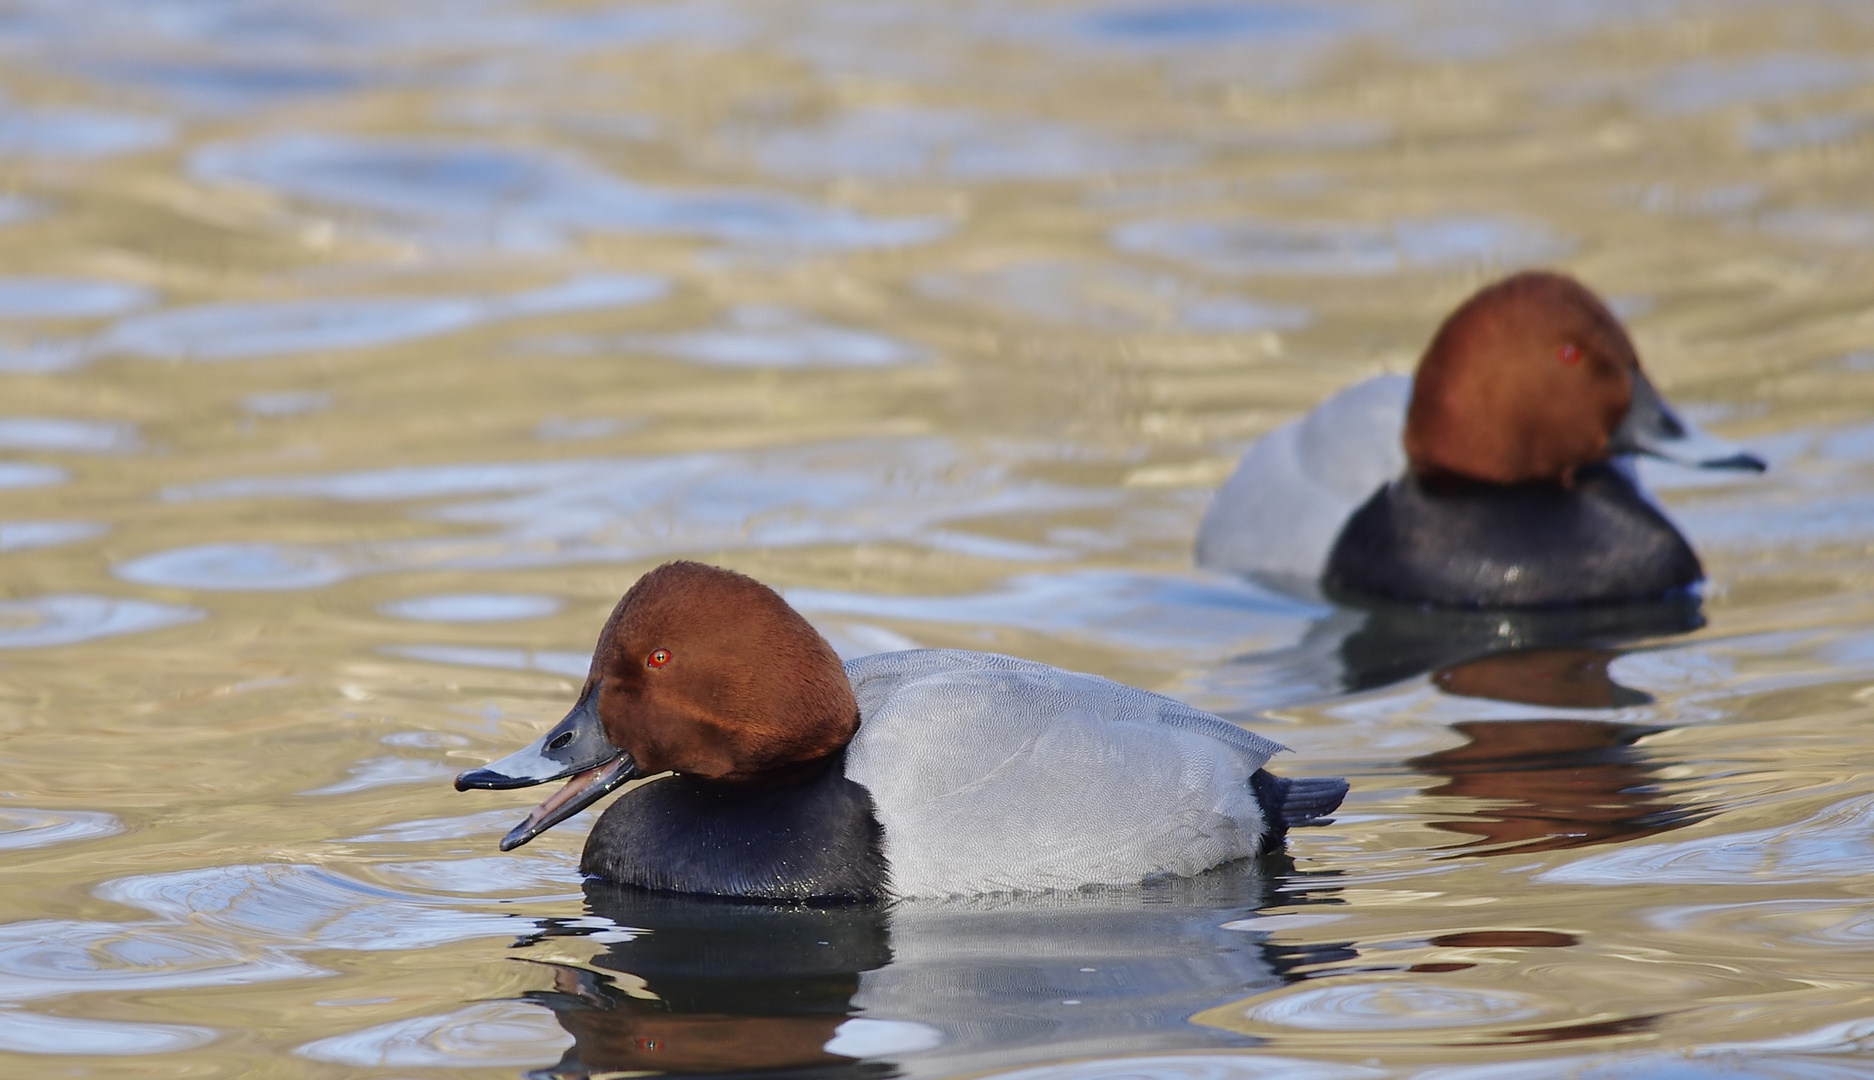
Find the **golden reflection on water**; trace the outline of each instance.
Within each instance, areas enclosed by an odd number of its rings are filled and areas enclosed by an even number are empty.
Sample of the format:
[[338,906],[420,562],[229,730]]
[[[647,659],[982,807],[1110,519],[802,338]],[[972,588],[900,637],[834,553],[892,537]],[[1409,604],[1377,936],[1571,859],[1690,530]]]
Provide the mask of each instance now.
[[[674,554],[722,561],[785,588],[848,654],[915,644],[1000,649],[1165,690],[1246,719],[1297,749],[1289,770],[1352,775],[1356,790],[1339,822],[1292,838],[1293,876],[1028,910],[899,911],[886,920],[891,962],[854,962],[820,1013],[702,998],[659,1019],[726,1015],[722,1064],[763,1029],[812,1032],[793,1061],[848,1007],[895,1024],[843,1043],[933,1077],[1127,1054],[1048,1075],[1543,1076],[1561,1068],[1856,1076],[1869,1046],[1870,683],[1874,229],[1874,23],[1858,3],[1590,4],[767,3],[206,4],[39,1],[0,10],[0,859],[0,1071],[122,1075],[511,1076],[620,1031],[549,1007],[649,1001],[582,983],[577,970],[655,995],[659,977],[580,890],[575,825],[504,857],[493,843],[520,810],[455,798],[446,777],[515,745],[563,710],[602,617],[634,575]],[[1378,614],[1338,613],[1190,571],[1189,542],[1207,496],[1251,438],[1351,380],[1408,367],[1443,310],[1494,273],[1531,263],[1563,266],[1614,299],[1657,382],[1694,415],[1773,462],[1762,479],[1647,473],[1707,563],[1705,620],[1594,634],[1591,656],[1512,627],[1427,651]],[[650,1027],[585,1063],[637,1067]]]

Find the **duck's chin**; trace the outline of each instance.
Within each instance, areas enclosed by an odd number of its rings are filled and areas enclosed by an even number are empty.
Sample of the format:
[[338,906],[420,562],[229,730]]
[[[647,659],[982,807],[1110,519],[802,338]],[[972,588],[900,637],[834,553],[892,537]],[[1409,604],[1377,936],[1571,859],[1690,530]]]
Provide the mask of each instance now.
[[638,771],[630,755],[622,754],[611,760],[571,776],[563,787],[538,806],[501,840],[500,850],[509,851],[530,841],[543,832],[595,802],[622,784],[638,776]]

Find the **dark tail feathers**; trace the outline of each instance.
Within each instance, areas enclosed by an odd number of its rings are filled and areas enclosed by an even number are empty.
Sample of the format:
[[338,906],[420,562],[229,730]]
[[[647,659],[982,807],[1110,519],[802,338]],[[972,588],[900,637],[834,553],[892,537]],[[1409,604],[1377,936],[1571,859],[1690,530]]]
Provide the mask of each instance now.
[[1345,780],[1336,778],[1283,778],[1258,768],[1251,778],[1252,789],[1263,811],[1266,823],[1262,850],[1267,852],[1279,845],[1290,827],[1324,824],[1325,817],[1340,806],[1350,787]]

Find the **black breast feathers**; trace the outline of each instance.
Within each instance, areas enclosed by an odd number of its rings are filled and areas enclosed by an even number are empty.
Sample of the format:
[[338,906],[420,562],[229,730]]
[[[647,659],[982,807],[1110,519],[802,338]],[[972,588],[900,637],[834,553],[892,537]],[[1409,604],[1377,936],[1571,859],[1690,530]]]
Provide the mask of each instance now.
[[1443,607],[1533,608],[1660,599],[1701,581],[1703,569],[1687,542],[1620,470],[1604,463],[1580,469],[1572,486],[1538,482],[1502,486],[1446,477],[1428,481],[1410,474],[1383,487],[1348,520],[1330,554],[1322,585],[1331,593],[1348,593]]
[[606,880],[656,890],[785,902],[829,903],[882,899],[888,881],[880,827],[867,789],[845,777],[843,752],[806,775],[763,786],[704,782],[679,775],[653,781],[622,795],[591,830],[582,858],[581,871]]

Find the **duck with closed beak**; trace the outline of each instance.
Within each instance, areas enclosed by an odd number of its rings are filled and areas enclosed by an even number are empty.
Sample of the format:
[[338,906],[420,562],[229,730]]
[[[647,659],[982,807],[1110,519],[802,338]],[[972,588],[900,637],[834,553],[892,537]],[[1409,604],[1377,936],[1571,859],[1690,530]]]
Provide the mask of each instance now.
[[1458,608],[1537,608],[1653,600],[1684,592],[1704,578],[1691,547],[1635,480],[1631,457],[1641,453],[1705,469],[1764,470],[1763,460],[1702,432],[1671,409],[1647,379],[1625,329],[1602,301],[1576,280],[1553,272],[1519,273],[1483,288],[1446,317],[1411,378],[1383,376],[1344,391],[1253,445],[1217,495],[1199,528],[1195,551],[1200,566],[1250,575],[1282,588]]
[[587,680],[572,711],[537,742],[505,758],[457,776],[455,788],[512,788],[569,780],[501,840],[510,851],[633,779],[661,777],[628,790],[601,816],[588,837],[580,866],[590,876],[647,889],[776,901],[831,902],[1056,889],[1188,875],[1271,850],[1291,826],[1318,822],[1340,804],[1348,785],[1339,779],[1282,779],[1261,768],[1280,745],[1178,701],[1090,676],[1001,655],[941,649],[883,653],[842,663],[826,640],[773,590],[740,573],[680,560],[648,572],[625,594],[602,629]]

